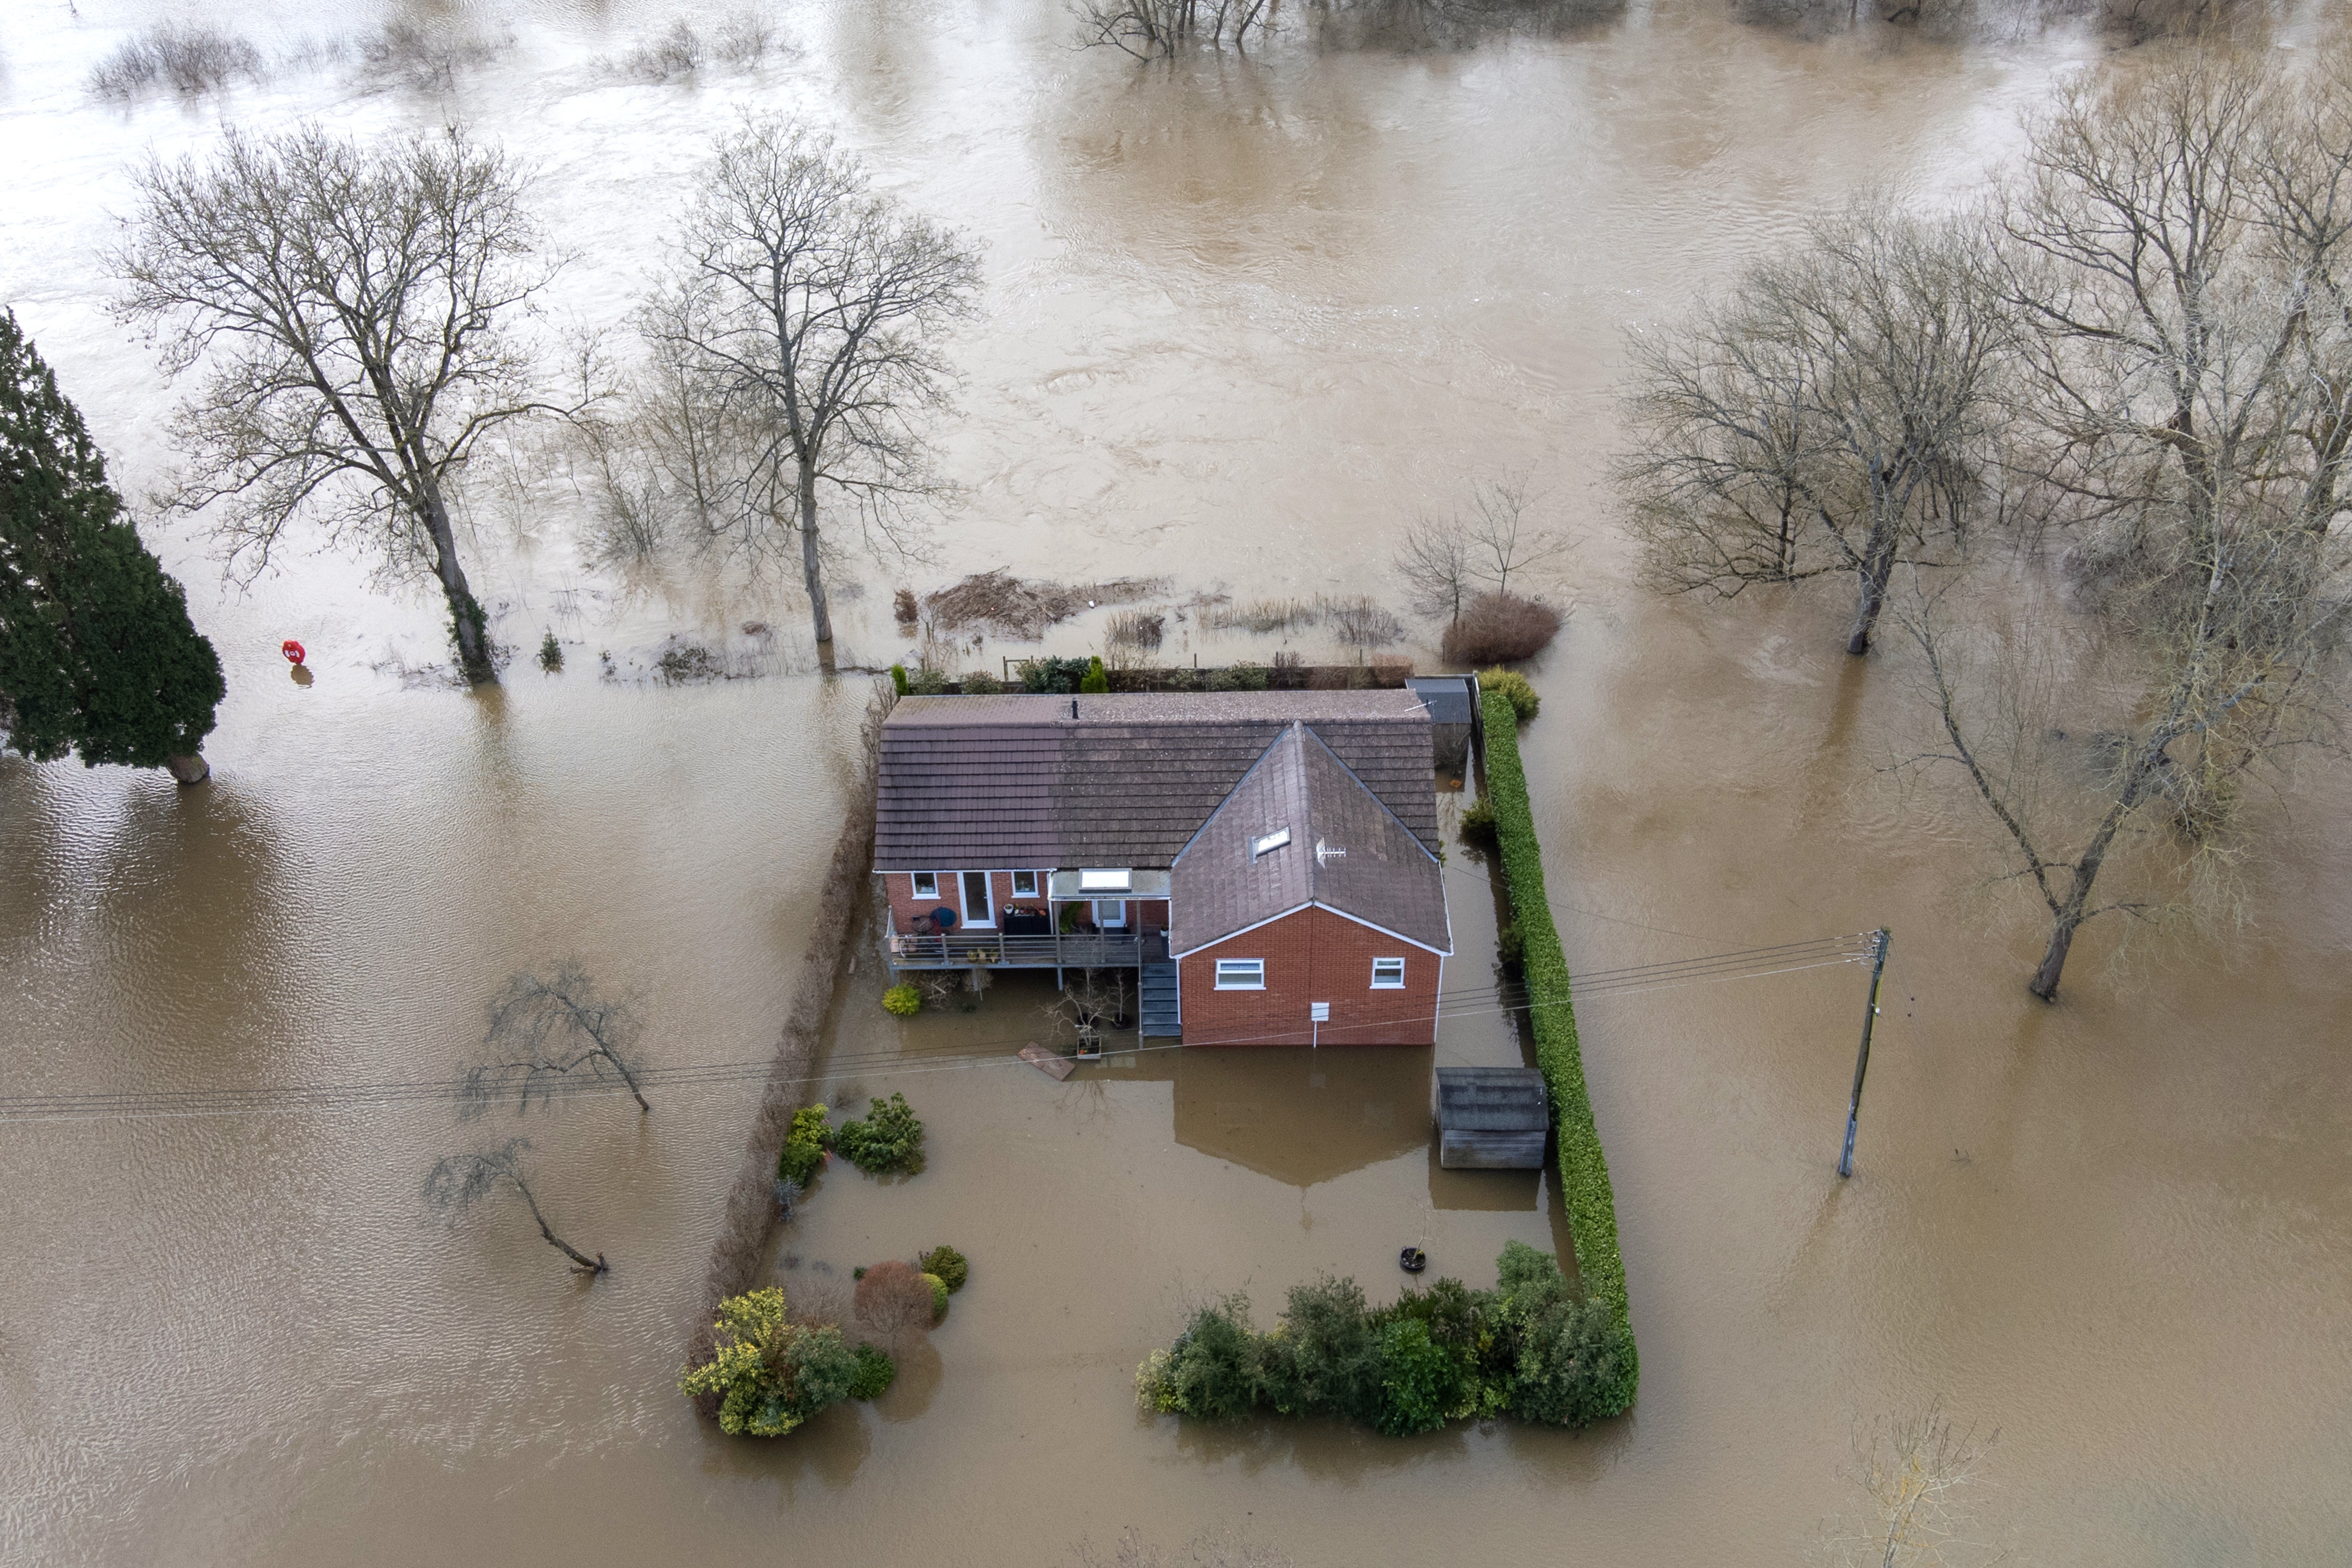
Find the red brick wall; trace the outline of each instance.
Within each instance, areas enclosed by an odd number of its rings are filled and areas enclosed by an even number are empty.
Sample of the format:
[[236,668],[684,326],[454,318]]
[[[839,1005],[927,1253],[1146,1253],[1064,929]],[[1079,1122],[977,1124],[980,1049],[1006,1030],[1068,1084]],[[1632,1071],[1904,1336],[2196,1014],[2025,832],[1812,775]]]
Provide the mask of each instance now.
[[[943,904],[964,914],[961,872],[939,872],[939,897],[918,899],[913,895],[913,873],[897,872],[881,874],[891,908],[894,930],[902,933],[909,931],[912,919]],[[1012,891],[1012,874],[1009,869],[991,872],[991,889],[996,922],[994,929],[1001,929],[1002,914],[1006,906],[1016,901],[1024,907],[1045,908],[1045,869],[1039,868],[1039,893],[1034,898],[1024,895],[1016,900]]]
[[[1179,977],[1184,1045],[1306,1045],[1318,1034],[1321,1045],[1433,1044],[1441,960],[1434,954],[1321,909],[1310,908],[1181,958]],[[1265,962],[1265,991],[1217,991],[1213,984],[1218,958],[1259,958]],[[1402,990],[1371,990],[1371,961],[1375,957],[1404,957],[1406,984]],[[1309,1004],[1318,1001],[1330,1003],[1330,1021],[1316,1029],[1309,1022]]]

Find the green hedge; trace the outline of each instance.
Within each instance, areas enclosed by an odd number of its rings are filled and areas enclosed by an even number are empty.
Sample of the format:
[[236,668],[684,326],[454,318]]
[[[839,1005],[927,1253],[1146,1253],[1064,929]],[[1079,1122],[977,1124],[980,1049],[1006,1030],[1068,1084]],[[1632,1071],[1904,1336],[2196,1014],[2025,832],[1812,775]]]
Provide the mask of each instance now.
[[1491,802],[1513,921],[1523,946],[1523,965],[1538,1066],[1546,1077],[1557,1134],[1561,1180],[1579,1272],[1587,1296],[1612,1307],[1622,1340],[1621,1372],[1604,1414],[1618,1414],[1634,1403],[1638,1369],[1611,1182],[1586,1084],[1571,1002],[1569,969],[1545,890],[1540,854],[1517,739],[1517,714],[1504,694],[1486,690],[1482,697],[1486,796]]

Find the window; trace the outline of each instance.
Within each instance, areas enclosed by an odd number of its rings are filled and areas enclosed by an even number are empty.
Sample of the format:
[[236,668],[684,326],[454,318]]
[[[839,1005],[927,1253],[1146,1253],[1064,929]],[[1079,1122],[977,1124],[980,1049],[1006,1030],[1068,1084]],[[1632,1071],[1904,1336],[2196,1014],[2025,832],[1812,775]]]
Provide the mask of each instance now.
[[1034,870],[1024,871],[1016,870],[1012,873],[1012,892],[1014,897],[1030,898],[1037,897],[1039,890],[1039,873]]
[[1253,840],[1250,853],[1253,861],[1265,855],[1288,845],[1291,838],[1289,828],[1284,826],[1274,830]]
[[939,897],[938,878],[936,873],[917,872],[912,874],[912,889],[914,897],[919,899],[935,899]]
[[1405,984],[1404,974],[1405,960],[1401,957],[1373,958],[1370,986],[1375,989],[1402,989]]
[[1131,886],[1131,872],[1126,869],[1081,869],[1079,887],[1081,892],[1128,892]]
[[1216,962],[1214,989],[1265,990],[1265,964],[1263,959],[1221,959]]

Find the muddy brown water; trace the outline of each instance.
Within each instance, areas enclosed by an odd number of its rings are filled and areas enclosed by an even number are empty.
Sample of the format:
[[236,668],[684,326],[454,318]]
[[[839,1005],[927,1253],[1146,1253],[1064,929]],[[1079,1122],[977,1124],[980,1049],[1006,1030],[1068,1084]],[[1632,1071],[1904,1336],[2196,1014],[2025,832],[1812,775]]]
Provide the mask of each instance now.
[[[930,1125],[930,1168],[898,1184],[828,1173],[775,1260],[795,1292],[836,1290],[853,1266],[950,1239],[973,1258],[972,1283],[889,1394],[769,1447],[721,1439],[672,1392],[683,1331],[758,1078],[530,1116],[550,1218],[616,1267],[583,1288],[509,1206],[441,1228],[416,1196],[436,1154],[512,1129],[428,1103],[0,1127],[0,1556],[15,1563],[651,1561],[1058,1562],[1079,1537],[1244,1530],[1309,1563],[1797,1563],[1852,1509],[1855,1427],[1934,1403],[1998,1437],[1976,1500],[1978,1533],[2046,1563],[2317,1563],[2352,1560],[2348,1024],[2352,888],[2340,779],[2299,790],[2287,850],[2258,871],[2252,931],[2104,971],[2105,941],[2084,943],[2056,1009],[2021,991],[2039,933],[2021,900],[1961,897],[1979,862],[1874,784],[1896,698],[1885,668],[1836,655],[1837,605],[1801,599],[1715,614],[1639,596],[1594,483],[1619,334],[1713,281],[1821,203],[1879,177],[1958,197],[2015,142],[2015,117],[2091,51],[2065,37],[1961,48],[1795,43],[1664,4],[1582,36],[1419,53],[1276,47],[1154,72],[1071,50],[1055,5],[839,5],[782,13],[799,52],[762,74],[642,86],[598,68],[668,13],[604,6],[278,8],[247,22],[271,53],[392,16],[514,40],[443,100],[309,67],[200,105],[92,106],[78,87],[90,62],[160,8],[98,1],[12,16],[4,48],[5,292],[137,489],[161,472],[168,395],[91,285],[130,158],[313,115],[364,131],[466,117],[540,158],[551,233],[577,255],[556,304],[592,324],[620,316],[700,147],[742,101],[806,112],[867,153],[893,188],[988,239],[989,312],[958,348],[971,380],[948,458],[971,496],[920,572],[874,569],[844,616],[856,652],[895,655],[887,590],[994,565],[1066,578],[1165,571],[1189,594],[1381,593],[1391,534],[1477,477],[1524,468],[1579,542],[1558,585],[1576,605],[1526,743],[1570,963],[1582,971],[1891,924],[1897,934],[1854,1181],[1832,1174],[1862,985],[1853,968],[1588,1000],[1580,1019],[1613,1171],[1645,1376],[1633,1415],[1580,1436],[1496,1425],[1400,1443],[1317,1425],[1194,1428],[1134,1413],[1131,1370],[1199,1299],[1344,1270],[1385,1292],[1404,1241],[1479,1284],[1504,1239],[1558,1239],[1547,1185],[1435,1172],[1425,1135],[1427,1052],[1138,1055],[1056,1085],[1013,1063],[946,1067],[927,1053],[1005,1053],[1041,1029],[1036,985],[1003,984],[976,1010],[887,1020],[857,972],[826,1091],[904,1089]],[[640,995],[658,1062],[763,1061],[795,979],[863,691],[806,674],[790,598],[673,575],[625,584],[582,569],[568,509],[543,492],[520,513],[480,503],[479,573],[511,642],[559,629],[571,668],[470,697],[402,674],[439,658],[433,605],[313,553],[243,592],[222,588],[192,531],[158,533],[230,670],[211,785],[0,760],[0,1046],[11,1092],[412,1080],[447,1073],[508,972],[566,954]],[[1493,931],[1479,867],[1456,855],[1454,1005],[1438,1059],[1503,1060],[1510,1037],[1476,1001]],[[671,689],[639,679],[663,635],[685,628],[763,653],[765,678]],[[1175,655],[1266,657],[1283,639],[1208,637],[1171,624]],[[317,679],[296,687],[274,650],[303,638]]]

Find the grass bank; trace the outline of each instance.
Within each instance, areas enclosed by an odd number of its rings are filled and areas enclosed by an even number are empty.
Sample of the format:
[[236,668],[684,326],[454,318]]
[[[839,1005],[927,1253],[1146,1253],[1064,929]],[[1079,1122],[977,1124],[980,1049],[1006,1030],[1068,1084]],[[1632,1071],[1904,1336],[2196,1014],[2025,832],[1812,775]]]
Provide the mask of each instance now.
[[1486,797],[1491,805],[1512,918],[1523,943],[1523,965],[1538,1067],[1546,1077],[1555,1126],[1561,1182],[1579,1271],[1587,1297],[1609,1303],[1622,1338],[1622,1369],[1607,1415],[1630,1407],[1636,1396],[1638,1371],[1611,1181],[1587,1087],[1572,1005],[1569,968],[1547,898],[1527,778],[1517,745],[1517,715],[1501,693],[1483,694]]

